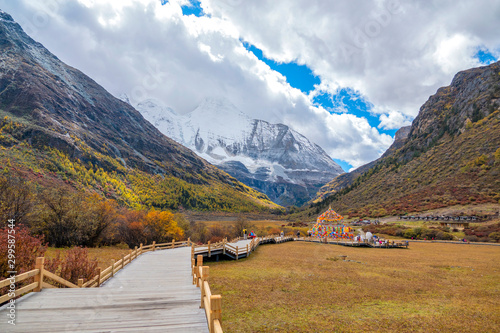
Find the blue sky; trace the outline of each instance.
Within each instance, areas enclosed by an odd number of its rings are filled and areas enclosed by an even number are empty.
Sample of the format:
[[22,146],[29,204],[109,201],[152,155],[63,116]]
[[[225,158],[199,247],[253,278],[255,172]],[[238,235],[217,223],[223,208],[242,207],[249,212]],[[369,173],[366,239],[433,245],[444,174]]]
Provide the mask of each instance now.
[[[195,0],[192,0],[190,6],[183,6],[182,9],[183,15],[193,15],[195,16],[200,17],[205,15],[201,6],[200,2]],[[165,0],[161,0],[164,1],[166,3],[167,1]]]
[[491,51],[486,48],[482,47],[484,48],[479,48],[475,56],[482,64],[488,65],[498,60],[493,54]]

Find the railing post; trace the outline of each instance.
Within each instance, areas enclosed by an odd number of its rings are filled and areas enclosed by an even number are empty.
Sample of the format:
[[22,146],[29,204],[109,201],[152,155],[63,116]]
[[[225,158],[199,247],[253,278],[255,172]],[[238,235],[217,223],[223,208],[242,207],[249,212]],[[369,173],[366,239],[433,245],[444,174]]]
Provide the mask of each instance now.
[[246,248],[246,257],[250,256],[249,255],[249,248],[247,243]]
[[81,278],[79,279],[78,280],[78,287],[81,288],[83,287],[83,281],[85,281]]
[[101,269],[99,266],[97,269],[98,273],[97,286],[99,288],[101,284]]
[[194,248],[194,244],[192,243],[191,243],[191,258],[194,258],[194,250],[195,252]]
[[195,260],[192,256],[191,261],[192,279],[192,283],[194,286],[195,282]]
[[200,280],[200,267],[202,267],[203,263],[203,257],[202,255],[198,255],[197,258],[196,274],[196,286],[199,287],[201,286],[199,284]]
[[236,246],[236,260],[238,260],[238,246]]
[[132,251],[130,248],[129,253],[129,258],[128,262],[131,263],[132,259]]
[[124,260],[125,262],[124,257],[125,257],[122,253],[121,257],[122,261],[121,262],[121,269],[125,268],[124,267]]
[[210,318],[209,329],[210,333],[214,333],[215,331],[215,325],[214,327],[215,320],[218,320],[220,324],[221,322],[221,295],[211,295],[210,300],[210,309],[211,313]]
[[175,239],[172,239],[172,243],[171,248],[174,249],[175,247]]
[[207,281],[207,280],[209,276],[209,266],[202,266],[201,283],[201,303],[200,308],[204,308],[204,298],[206,295],[206,291],[204,286],[204,282]]
[[152,246],[153,253],[155,251],[156,243],[157,242],[153,241],[153,248]]
[[208,241],[208,257],[211,257],[211,243],[212,242]]
[[38,282],[38,286],[32,291],[36,292],[40,292],[42,290],[43,286],[42,287],[43,282],[44,264],[44,257],[37,257],[36,260],[35,269],[39,269],[39,273],[34,277],[34,282]]
[[134,259],[138,258],[137,257],[137,251],[138,247],[136,246],[135,245],[134,252]]
[[111,259],[111,264],[112,268],[111,273],[111,277],[115,276],[114,275],[115,265],[115,260],[113,259]]
[[188,237],[187,244],[189,247],[191,244],[190,237]]
[[140,243],[140,254],[144,253],[143,252],[143,243]]

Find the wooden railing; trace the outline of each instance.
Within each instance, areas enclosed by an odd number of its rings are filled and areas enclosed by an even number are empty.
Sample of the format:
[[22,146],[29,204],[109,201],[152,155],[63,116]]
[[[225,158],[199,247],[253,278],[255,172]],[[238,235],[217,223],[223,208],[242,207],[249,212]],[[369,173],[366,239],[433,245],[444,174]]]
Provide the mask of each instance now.
[[[230,252],[235,255],[235,259],[238,260],[240,254],[246,254],[246,257],[262,243],[274,238],[275,239],[279,237],[278,235],[271,235],[261,238],[253,238],[250,243],[241,248],[236,245],[231,244],[244,239],[242,236],[234,239],[229,242],[225,239],[212,245],[210,241],[206,244],[199,246],[195,246],[192,242],[191,247],[191,251],[192,283],[201,289],[201,302],[200,309],[204,307],[209,327],[209,333],[222,333],[221,320],[221,295],[212,295],[208,281],[209,273],[209,266],[203,266],[203,257],[200,253],[208,253],[209,258],[213,250],[214,251],[222,249],[222,253]],[[292,237],[286,237],[282,240],[288,240]]]
[[223,333],[221,325],[221,295],[212,295],[208,281],[209,273],[209,266],[203,266],[203,256],[198,254],[196,262],[192,257],[192,270],[193,284],[201,288],[201,303],[200,308],[204,308],[210,333]]
[[245,240],[242,236],[234,239],[229,242],[225,239],[220,242],[211,244],[210,240],[207,244],[195,246],[196,245],[192,244],[192,258],[201,253],[207,253],[208,257],[211,257],[212,252],[218,250],[222,250],[222,254],[226,255],[227,251],[228,252],[234,255],[237,261],[241,255],[245,253],[247,258],[250,253],[256,249],[260,244],[265,243],[269,240],[273,239],[278,242],[291,240],[294,237],[290,236],[280,237],[279,235],[270,235],[263,237],[257,237],[252,239],[249,244],[244,247],[240,247],[236,245],[231,245],[241,240]]
[[[121,259],[117,261],[113,260],[110,266],[103,270],[98,268],[97,273],[94,277],[84,283],[84,279],[79,279],[77,285],[60,277],[44,268],[44,257],[37,257],[36,262],[35,269],[0,281],[0,288],[8,286],[12,286],[11,290],[16,290],[0,296],[0,304],[16,297],[32,291],[38,292],[45,288],[59,288],[51,284],[47,283],[46,280],[52,280],[63,287],[72,288],[90,288],[99,287],[106,281],[143,253],[159,250],[190,246],[192,244],[189,239],[186,241],[181,241],[175,242],[175,239],[171,242],[158,244],[154,241],[151,245],[143,246],[141,243],[139,247],[137,246],[126,255],[122,255]],[[34,282],[19,289],[15,288],[15,284],[34,276]]]

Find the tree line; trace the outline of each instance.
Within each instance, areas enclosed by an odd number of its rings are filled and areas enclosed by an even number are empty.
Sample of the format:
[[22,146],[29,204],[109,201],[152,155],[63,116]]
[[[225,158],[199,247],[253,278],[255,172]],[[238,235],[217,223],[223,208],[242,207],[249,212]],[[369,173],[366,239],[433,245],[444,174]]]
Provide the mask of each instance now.
[[104,198],[95,193],[84,191],[78,191],[68,186],[62,186],[42,188],[37,184],[29,181],[19,173],[11,171],[0,175],[0,227],[5,227],[9,219],[14,219],[16,224],[28,227],[33,234],[44,236],[44,240],[54,247],[82,246],[93,247],[101,245],[109,245],[124,242],[131,246],[141,243],[150,243],[154,240],[158,242],[167,242],[173,239],[181,239],[185,236],[184,231],[177,223],[175,215],[170,212],[151,209],[133,209],[126,207],[120,207],[114,200]]

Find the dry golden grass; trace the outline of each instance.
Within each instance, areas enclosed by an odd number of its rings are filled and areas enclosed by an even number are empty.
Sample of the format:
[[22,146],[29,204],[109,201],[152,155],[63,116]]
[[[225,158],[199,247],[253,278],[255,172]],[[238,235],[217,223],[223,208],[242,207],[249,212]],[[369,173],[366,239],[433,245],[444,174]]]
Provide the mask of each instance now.
[[[433,243],[411,243],[410,249],[384,249],[356,248],[300,242],[294,242],[277,245],[262,245],[246,260],[210,263],[210,284],[213,293],[220,293],[223,298],[223,327],[225,332],[363,332],[498,332],[500,325],[500,247]],[[340,260],[339,255],[347,255],[347,261]]]
[[[111,261],[113,258],[116,262],[121,258],[122,254],[126,256],[129,252],[129,249],[127,249],[123,246],[115,247],[117,246],[105,246],[107,247],[93,248],[88,248],[89,258],[98,260],[98,267],[101,267],[101,269],[105,269],[111,265]],[[45,253],[45,257],[52,258],[56,256],[57,251],[60,251],[62,256],[64,256],[66,251],[70,248],[59,248],[49,247]]]

